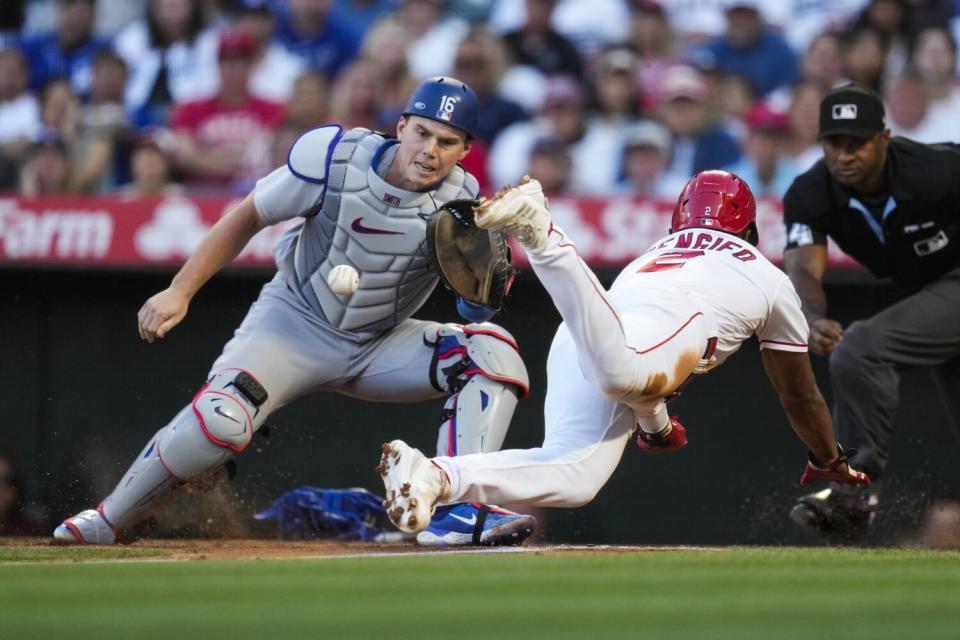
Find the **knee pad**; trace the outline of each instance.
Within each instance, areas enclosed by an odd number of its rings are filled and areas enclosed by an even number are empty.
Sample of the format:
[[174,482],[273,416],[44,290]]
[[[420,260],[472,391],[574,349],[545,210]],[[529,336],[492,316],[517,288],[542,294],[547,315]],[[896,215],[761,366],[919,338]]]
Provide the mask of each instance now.
[[437,332],[435,344],[434,365],[431,372],[436,387],[451,394],[445,405],[437,446],[438,454],[451,456],[500,450],[517,402],[527,395],[529,384],[528,375],[514,339],[507,331],[491,323],[465,325],[443,325]]
[[242,452],[248,445],[259,423],[255,421],[260,407],[267,399],[266,390],[246,371],[227,370],[215,374],[193,399],[192,408],[203,432],[211,442],[236,452]]
[[438,329],[433,343],[435,348],[431,370],[431,382],[436,389],[456,394],[473,376],[480,375],[494,381],[514,386],[518,391],[521,399],[527,396],[529,385],[527,370],[519,354],[517,343],[511,334],[501,327],[492,323],[465,324],[445,324]]
[[265,418],[260,408],[267,398],[266,390],[249,374],[233,368],[215,374],[197,394],[190,406],[185,408],[171,423],[167,431],[158,443],[158,456],[169,472],[178,479],[187,480],[225,463],[233,454],[244,450]]

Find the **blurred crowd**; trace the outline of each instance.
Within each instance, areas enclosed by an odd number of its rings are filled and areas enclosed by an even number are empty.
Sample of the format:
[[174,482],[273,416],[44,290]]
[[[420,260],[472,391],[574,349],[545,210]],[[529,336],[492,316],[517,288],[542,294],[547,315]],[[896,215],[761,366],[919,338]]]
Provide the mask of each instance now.
[[873,87],[884,97],[890,130],[922,142],[960,142],[960,94],[956,83],[958,7],[948,0],[287,0],[5,0],[0,25],[0,190],[29,197],[53,194],[119,194],[122,198],[177,193],[233,195],[247,192],[258,177],[285,162],[287,150],[302,132],[325,122],[392,132],[408,93],[425,76],[452,75],[471,85],[483,106],[478,137],[464,163],[488,193],[529,173],[540,180],[550,195],[605,196],[622,193],[673,199],[691,174],[706,168],[729,168],[744,177],[758,196],[781,197],[795,176],[821,157],[816,138],[820,98],[827,89],[851,80]]

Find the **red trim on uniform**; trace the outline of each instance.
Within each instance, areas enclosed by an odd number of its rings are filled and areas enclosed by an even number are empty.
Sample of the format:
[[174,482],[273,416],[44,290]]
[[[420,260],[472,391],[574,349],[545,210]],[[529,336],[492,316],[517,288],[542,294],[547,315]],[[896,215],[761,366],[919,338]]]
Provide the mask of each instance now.
[[186,480],[176,475],[166,464],[163,460],[160,451],[158,442],[157,447],[157,455],[158,459],[162,466],[169,476],[181,482],[185,482]]
[[487,505],[489,512],[497,514],[506,515],[519,515],[519,514],[507,510],[492,506]]
[[519,399],[521,400],[527,397],[529,390],[528,386],[516,379],[497,375],[489,373],[479,368],[476,367],[465,370],[462,375],[466,376],[477,375],[481,375],[495,381],[509,383],[519,388],[521,392]]
[[68,520],[64,520],[63,525],[67,527],[71,532],[74,536],[78,542],[86,542],[77,527]]
[[761,344],[765,343],[776,344],[787,346],[799,347],[808,348],[808,343],[795,343],[782,341],[772,340],[760,340]]
[[671,340],[682,331],[696,318],[703,315],[702,312],[696,312],[679,328],[673,333],[659,343],[647,349],[641,351],[627,345],[630,349],[641,355],[646,354],[658,348]]
[[114,534],[115,538],[117,538],[119,534],[119,529],[113,525],[105,515],[104,510],[103,504],[102,502],[97,506],[96,510],[98,513],[111,529]]
[[512,338],[489,329],[471,329],[464,325],[463,330],[466,335],[489,335],[509,344],[514,350],[519,351],[518,345]]
[[191,406],[200,424],[201,429],[206,437],[211,441],[219,446],[227,448],[238,453],[244,451],[252,438],[248,439],[246,444],[241,447],[237,447],[230,443],[218,439],[209,432],[201,415],[195,404],[200,396],[206,393],[223,396],[232,400],[242,409],[248,420],[248,425],[252,431],[253,425],[253,421],[250,415],[244,407],[228,393],[217,390],[213,390],[207,391],[208,384],[195,396]]
[[446,359],[454,355],[459,354],[466,354],[467,350],[465,346],[459,346],[445,352],[443,355],[438,354],[437,358],[440,360]]
[[452,408],[453,413],[450,419],[450,426],[448,430],[448,447],[447,456],[456,456],[456,441],[455,437],[456,425],[456,414],[458,395],[454,397],[454,402]]

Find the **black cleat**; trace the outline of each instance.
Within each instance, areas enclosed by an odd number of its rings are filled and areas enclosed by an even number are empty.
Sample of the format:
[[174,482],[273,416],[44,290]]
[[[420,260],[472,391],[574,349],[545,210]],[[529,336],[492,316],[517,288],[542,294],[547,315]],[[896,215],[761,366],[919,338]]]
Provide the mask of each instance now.
[[816,493],[809,494],[801,497],[792,508],[789,515],[790,519],[808,533],[825,538],[833,542],[855,544],[860,542],[865,538],[876,515],[878,500],[877,495],[865,492],[847,493],[828,488]]

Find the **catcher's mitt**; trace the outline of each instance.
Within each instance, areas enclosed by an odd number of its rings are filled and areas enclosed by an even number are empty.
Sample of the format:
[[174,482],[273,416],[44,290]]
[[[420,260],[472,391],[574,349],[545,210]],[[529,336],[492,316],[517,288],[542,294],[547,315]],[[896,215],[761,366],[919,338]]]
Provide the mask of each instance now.
[[517,273],[511,262],[511,252],[505,235],[500,232],[480,229],[474,223],[474,207],[480,203],[476,200],[462,199],[446,202],[427,221],[426,243],[428,256],[446,286],[467,301],[496,310],[500,309]]

